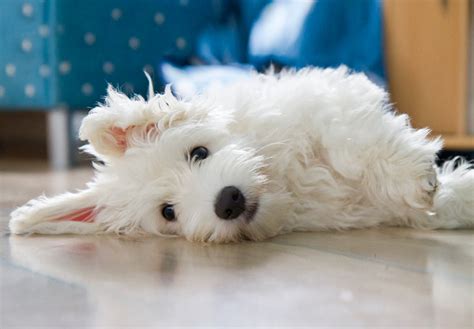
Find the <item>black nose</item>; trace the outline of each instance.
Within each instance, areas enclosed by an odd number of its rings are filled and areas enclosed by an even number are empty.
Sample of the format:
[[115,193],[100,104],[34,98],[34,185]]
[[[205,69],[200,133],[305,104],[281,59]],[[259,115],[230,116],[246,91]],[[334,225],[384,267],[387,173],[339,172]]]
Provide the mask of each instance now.
[[239,189],[234,186],[227,186],[220,191],[217,197],[215,204],[215,212],[218,217],[225,220],[229,220],[237,218],[245,209],[245,197]]

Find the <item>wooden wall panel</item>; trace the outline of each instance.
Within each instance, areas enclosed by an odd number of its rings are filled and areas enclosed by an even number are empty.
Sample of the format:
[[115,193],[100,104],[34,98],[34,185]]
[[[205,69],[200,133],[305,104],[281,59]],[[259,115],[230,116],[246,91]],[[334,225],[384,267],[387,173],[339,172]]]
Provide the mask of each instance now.
[[412,118],[412,122],[415,127],[430,127],[434,133],[441,133],[445,135],[463,135],[467,129],[467,92],[468,52],[468,0],[384,0],[385,36],[389,87],[393,101],[400,112],[407,112]]

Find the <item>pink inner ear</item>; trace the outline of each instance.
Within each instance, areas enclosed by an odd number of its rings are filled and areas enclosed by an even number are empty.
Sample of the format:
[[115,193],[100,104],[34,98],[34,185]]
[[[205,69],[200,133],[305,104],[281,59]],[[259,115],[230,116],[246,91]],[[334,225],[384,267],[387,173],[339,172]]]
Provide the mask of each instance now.
[[61,221],[65,221],[86,222],[94,222],[95,212],[94,213],[95,207],[88,207],[90,208],[86,208],[80,209],[64,215],[55,219],[56,220]]
[[125,129],[120,128],[116,127],[112,127],[111,129],[110,127],[110,132],[111,132],[116,142],[116,144],[119,148],[120,150],[125,151],[127,147],[127,142],[126,138],[127,130]]
[[[125,152],[128,147],[130,146],[127,139],[130,131],[140,126],[132,125],[124,129],[117,127],[110,127],[108,131],[113,138],[115,145],[121,152]],[[146,125],[144,131],[142,132],[143,136],[142,136],[144,140],[147,136],[145,135],[154,134],[158,134],[157,128],[155,124],[151,123],[151,124]]]

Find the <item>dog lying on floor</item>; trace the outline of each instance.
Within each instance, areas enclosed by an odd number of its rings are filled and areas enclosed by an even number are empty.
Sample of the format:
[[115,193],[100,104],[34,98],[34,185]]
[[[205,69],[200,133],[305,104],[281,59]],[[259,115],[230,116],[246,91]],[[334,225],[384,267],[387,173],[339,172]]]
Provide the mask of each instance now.
[[97,174],[86,190],[60,195],[52,198],[38,197],[11,213],[10,230],[16,234],[34,233],[49,234],[73,233],[82,234],[113,233],[131,235],[144,234],[183,236],[193,241],[228,242],[246,239],[258,240],[293,231],[305,231],[362,228],[386,225],[434,229],[474,227],[474,171],[469,163],[450,161],[440,168],[434,166],[437,152],[443,147],[440,139],[428,140],[429,129],[416,130],[410,126],[408,116],[393,113],[386,92],[372,83],[362,74],[351,74],[344,66],[337,69],[310,68],[265,75],[255,75],[232,85],[211,87],[204,93],[186,100],[175,98],[168,87],[163,95],[154,95],[151,80],[147,100],[140,96],[128,97],[109,86],[104,103],[91,110],[80,128],[80,138],[89,142],[84,149],[104,164],[93,163]]

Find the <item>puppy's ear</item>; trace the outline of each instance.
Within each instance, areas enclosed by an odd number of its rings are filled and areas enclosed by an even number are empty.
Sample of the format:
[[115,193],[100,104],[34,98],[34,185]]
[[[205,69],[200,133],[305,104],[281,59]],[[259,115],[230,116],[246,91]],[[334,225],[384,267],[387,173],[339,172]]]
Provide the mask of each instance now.
[[[150,92],[150,99],[146,100],[140,96],[128,97],[124,94],[119,92],[109,85],[107,91],[108,93],[103,104],[101,104],[90,111],[83,121],[80,129],[79,136],[82,140],[88,140],[97,155],[114,156],[121,156],[129,147],[137,144],[148,138],[156,138],[158,135],[157,123],[169,107],[170,103],[178,102],[171,93],[168,87],[164,95],[153,96]],[[166,109],[162,109],[165,105]]]
[[12,233],[17,234],[37,233],[50,234],[73,233],[80,234],[99,233],[101,230],[99,226],[95,221],[96,217],[101,210],[96,207],[95,203],[98,197],[93,190],[87,190],[76,193],[67,193],[51,198],[42,197],[29,201],[28,203],[12,212],[9,226]]
[[[128,148],[135,145],[136,146],[145,142],[159,137],[159,133],[155,124],[151,122],[145,122],[135,125],[131,125],[124,127],[117,126],[112,124],[99,127],[91,134],[84,133],[85,129],[82,130],[80,137],[83,140],[88,140],[93,147],[95,152],[100,155],[111,156],[122,156]],[[88,121],[93,117],[89,116],[84,119],[82,127],[87,127]]]

